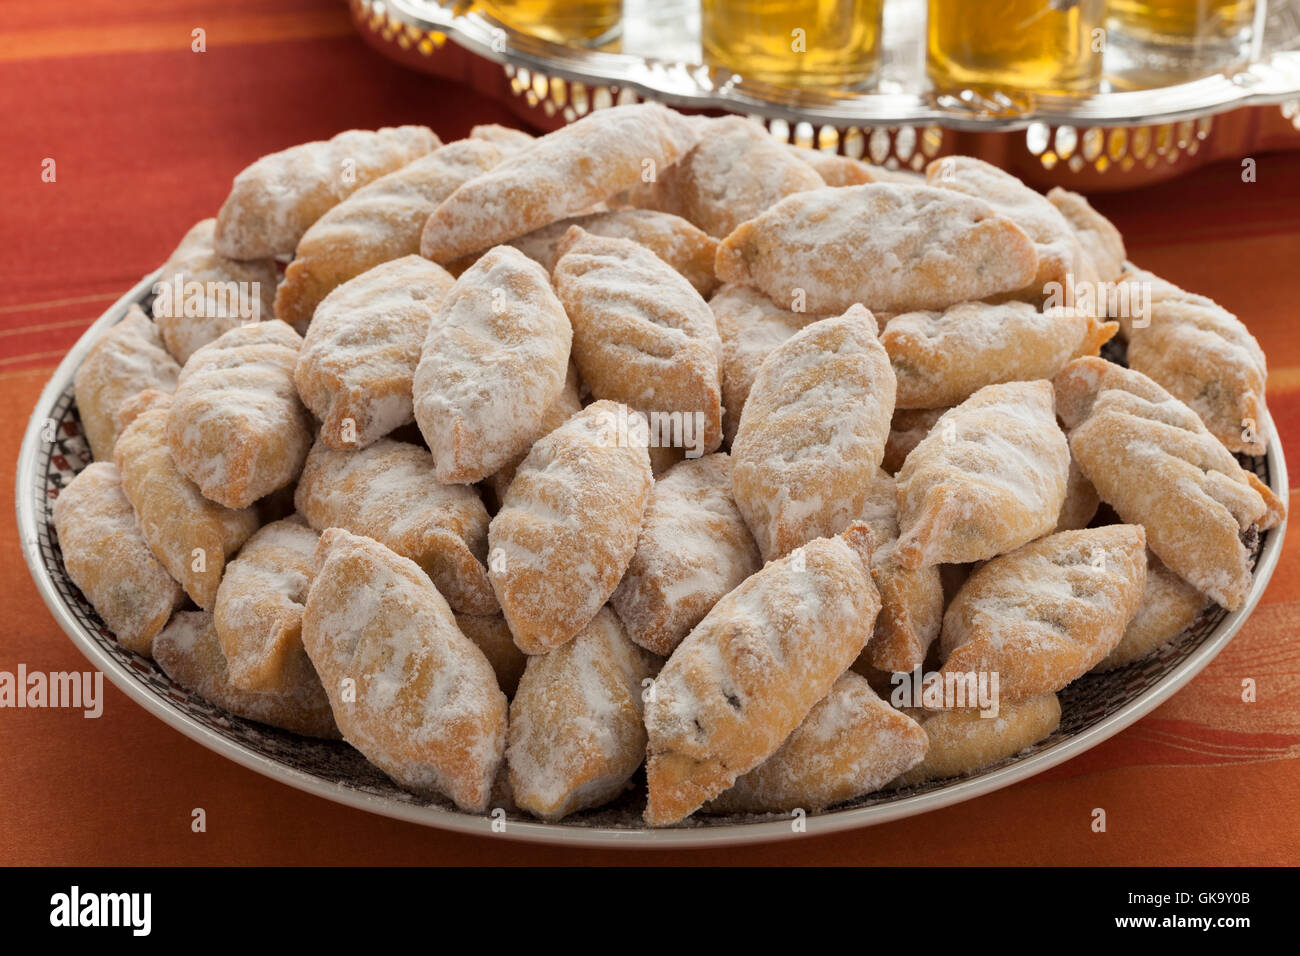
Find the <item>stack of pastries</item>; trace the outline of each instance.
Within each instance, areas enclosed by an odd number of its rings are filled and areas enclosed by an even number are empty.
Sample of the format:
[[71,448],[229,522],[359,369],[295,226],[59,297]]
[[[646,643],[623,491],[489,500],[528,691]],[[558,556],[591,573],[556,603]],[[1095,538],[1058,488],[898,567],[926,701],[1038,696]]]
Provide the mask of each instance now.
[[[1265,452],[1264,356],[1246,328],[1222,306],[1127,265],[1121,235],[1080,196],[1058,189],[1045,197],[978,159],[938,159],[924,176],[779,144],[747,119],[700,119],[643,103],[606,109],[541,138],[493,126],[446,145],[423,126],[349,132],[261,158],[239,174],[217,217],[196,224],[164,267],[162,283],[208,290],[195,301],[158,296],[151,316],[136,307],[96,343],[75,377],[77,406],[94,459],[60,494],[52,513],[68,573],[122,643],[219,708],[294,733],[345,740],[402,787],[478,814],[506,806],[552,822],[646,787],[645,821],[667,827],[698,813],[815,812],[876,790],[973,772],[1050,736],[1061,718],[1057,692],[1083,675],[1133,662],[1175,638],[1211,604],[1238,609],[1249,592],[1254,538],[1283,520],[1284,504],[1235,456]],[[892,699],[897,674],[997,674],[998,708]],[[1151,292],[1149,316],[1051,303],[1052,284],[1091,283]],[[258,322],[215,301],[222,283],[245,283]],[[1098,356],[1112,336],[1128,343],[1125,365]]]

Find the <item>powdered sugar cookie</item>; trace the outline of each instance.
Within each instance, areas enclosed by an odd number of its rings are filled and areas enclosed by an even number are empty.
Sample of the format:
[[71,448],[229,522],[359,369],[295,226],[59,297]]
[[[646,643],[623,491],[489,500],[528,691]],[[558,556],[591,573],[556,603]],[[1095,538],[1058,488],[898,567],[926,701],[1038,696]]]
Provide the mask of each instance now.
[[1148,550],[1145,586],[1138,608],[1118,643],[1103,660],[1093,668],[1093,672],[1109,671],[1145,657],[1178,636],[1192,624],[1210,602],[1200,591],[1171,571]]
[[333,449],[362,449],[402,425],[413,421],[412,384],[423,341],[454,281],[444,269],[418,256],[407,256],[378,266],[339,286],[321,303],[303,341],[293,376],[303,402],[321,421],[320,440]]
[[736,780],[734,785],[707,804],[706,811],[720,813],[788,812],[797,809],[815,812],[874,791],[921,761],[928,746],[928,737],[916,722],[880,699],[863,676],[846,671],[770,758]]
[[237,175],[217,218],[213,245],[219,254],[234,259],[262,259],[292,253],[308,228],[326,212],[360,187],[432,151],[440,142],[430,129],[422,126],[404,126],[373,131],[348,130],[329,140],[301,144],[260,158]]
[[930,433],[936,423],[948,409],[943,407],[931,409],[900,409],[896,407],[882,462],[882,468],[891,474],[895,474],[900,470],[908,455],[924,437]]
[[1055,694],[1047,694],[1027,701],[1002,704],[996,717],[984,717],[977,708],[941,711],[904,710],[916,720],[927,735],[929,743],[924,759],[895,782],[895,786],[907,786],[971,773],[1015,755],[1052,734],[1059,725],[1061,713],[1059,700]]
[[774,349],[763,362],[749,394],[733,446],[733,489],[735,500],[766,561],[778,557],[808,541],[840,532],[862,512],[866,484],[880,464],[894,406],[894,374],[879,342],[874,317],[859,305],[842,315],[811,324]]
[[95,462],[83,469],[59,494],[53,505],[53,519],[66,572],[124,647],[149,657],[152,641],[184,599],[184,591],[152,553],[137,524],[135,513],[123,490],[120,472],[112,462]]
[[592,235],[631,240],[649,249],[671,266],[703,296],[709,296],[716,285],[713,269],[718,241],[680,216],[649,209],[619,209],[563,219],[513,240],[509,243],[539,263],[549,273],[553,271],[559,255],[558,250],[561,241],[571,226],[578,226]]
[[696,454],[715,450],[721,444],[720,342],[712,312],[691,285],[649,250],[628,240],[593,236],[576,227],[565,236],[552,278],[573,326],[573,356],[583,380],[596,398],[615,400],[647,414],[652,426],[669,417],[681,440],[651,441],[653,445],[683,445],[686,426],[691,426],[697,447],[687,449]]
[[168,423],[168,441],[178,469],[198,485],[205,497],[231,508],[245,508],[264,495],[290,484],[299,473],[313,439],[313,425],[298,396],[292,376],[303,340],[287,324],[273,320],[230,330],[196,352],[186,364],[178,381]]
[[516,459],[541,433],[545,416],[564,388],[573,331],[543,269],[516,249],[502,245],[491,250],[457,279],[430,327],[413,381],[414,415],[435,459],[437,480],[447,483],[469,483],[481,480]]
[[578,810],[602,805],[619,795],[645,758],[646,733],[642,718],[643,682],[647,682],[658,666],[652,656],[629,641],[619,621],[608,608],[603,608],[571,641],[545,654],[530,657],[511,706],[506,756],[514,801],[519,807],[540,818],[554,822]]
[[240,689],[230,682],[225,658],[218,640],[211,613],[204,611],[179,611],[153,641],[153,657],[163,671],[173,681],[217,707],[237,716],[305,736],[335,739],[340,735],[321,684],[305,658],[306,670],[300,673],[301,683],[287,684],[283,690],[265,692]]
[[724,238],[741,223],[753,218],[785,197],[804,190],[821,188],[827,185],[812,167],[776,140],[758,123],[738,115],[702,121],[700,141],[677,163],[664,170],[651,182],[634,187],[626,197],[632,205],[674,213],[688,220],[712,236]]
[[1095,489],[1082,472],[1072,457],[1070,462],[1064,501],[1054,531],[1078,530],[1087,526],[1096,514],[1100,501]]
[[1099,494],[1124,520],[1145,526],[1149,547],[1172,570],[1229,610],[1242,606],[1251,585],[1250,554],[1240,538],[1245,531],[1275,527],[1285,515],[1285,504],[1251,472],[1247,472],[1206,428],[1195,413],[1141,373],[1093,358],[1073,361],[1055,379],[1061,394],[1058,412],[1070,431],[1070,448],[1078,465]]
[[597,401],[536,442],[517,471],[489,531],[491,582],[518,647],[532,655],[556,648],[577,634],[608,600],[633,557],[652,481],[649,458],[643,445],[618,440],[617,421],[628,416],[627,408],[608,401]]
[[328,211],[304,233],[275,297],[275,315],[305,333],[318,305],[334,288],[386,262],[418,254],[423,225],[439,203],[465,182],[497,165],[503,154],[489,142],[471,139],[446,145],[366,185]]
[[217,254],[212,246],[216,220],[210,218],[201,221],[191,228],[163,267],[151,307],[156,324],[167,349],[182,365],[198,349],[232,328],[272,317],[277,279],[274,263],[269,259],[238,261]]
[[749,222],[743,223],[720,244],[715,272],[720,281],[755,285],[776,303],[787,303],[802,289],[808,312],[841,314],[856,302],[881,313],[944,309],[959,302],[977,300],[1021,289],[1033,281],[1039,266],[1034,244],[1021,228],[984,201],[946,190],[888,184],[810,190],[790,196]]
[[536,137],[521,130],[496,124],[480,124],[471,128],[470,139],[487,142],[498,149],[503,157],[513,155],[530,147],[536,142]]
[[802,328],[819,317],[790,311],[777,305],[757,290],[744,286],[726,285],[708,303],[714,314],[722,347],[721,375],[724,436],[728,442],[733,442],[744,405],[762,362],[770,352]]
[[295,494],[296,508],[318,532],[335,526],[373,538],[420,566],[456,612],[490,615],[498,610],[484,564],[487,558],[488,512],[472,487],[443,485],[436,479],[432,456],[419,446],[384,438],[364,449],[352,452],[332,450],[318,440],[305,463]]
[[513,698],[528,658],[515,644],[508,626],[501,615],[476,615],[455,614],[456,622],[461,632],[473,642],[485,656],[495,673],[500,688],[507,698]]
[[126,400],[148,389],[172,392],[181,369],[165,349],[157,328],[137,305],[131,305],[122,321],[111,327],[95,343],[78,369],[74,378],[75,396],[83,429],[95,460],[111,460],[116,439],[125,425],[119,418],[121,407]]
[[659,655],[667,656],[718,601],[761,567],[759,551],[731,495],[731,463],[727,454],[717,453],[702,458],[685,460],[671,467],[652,487],[634,557],[609,601],[635,643]]
[[1062,510],[1071,454],[1055,418],[1051,382],[1037,381],[986,386],[940,418],[930,433],[911,451],[897,476],[901,534],[895,555],[903,566],[915,568],[938,563],[964,563],[992,558],[1052,531]]
[[820,149],[805,148],[794,144],[787,144],[786,148],[791,154],[812,168],[821,178],[826,186],[838,187],[859,185],[881,181],[878,172],[879,168],[861,160]]
[[326,688],[336,721],[345,739],[401,786],[421,795],[443,794],[468,813],[487,810],[492,783],[503,757],[508,706],[489,663],[476,646],[459,631],[449,606],[418,565],[370,539],[333,527],[322,534],[316,557],[316,568],[303,617],[302,641]]
[[[581,386],[575,364],[570,360],[567,366],[565,381],[560,393],[544,414],[539,432],[540,437],[549,434],[582,409]],[[531,443],[528,448],[521,452],[489,478],[487,483],[493,490],[496,502],[502,502],[519,465],[524,459],[531,448]]]
[[859,523],[839,537],[809,542],[798,554],[772,561],[719,601],[676,650],[656,679],[646,704],[649,797],[644,818],[651,826],[666,826],[680,821],[773,755],[855,659],[868,639],[880,602],[869,572],[871,531]]
[[536,140],[533,145],[513,155],[491,171],[462,185],[431,214],[422,236],[421,254],[440,263],[513,239],[565,217],[587,212],[592,206],[639,182],[644,173],[666,169],[697,142],[696,126],[685,117],[658,104],[646,103],[599,110]]
[[1047,198],[1067,220],[1084,252],[1091,272],[1100,280],[1109,282],[1118,278],[1124,270],[1127,254],[1121,234],[1111,222],[1095,210],[1082,195],[1059,187],[1055,187],[1047,193]]
[[1071,359],[1083,355],[1094,355],[1119,329],[1115,322],[1100,322],[1093,316],[1074,309],[1054,308],[1041,312],[1026,302],[987,303],[961,303],[942,312],[912,312],[893,317],[879,338],[890,357],[898,382],[897,405],[904,408],[946,407],[958,404],[987,384],[1051,378]]
[[250,508],[231,510],[209,499],[177,468],[167,438],[171,396],[151,390],[134,399],[140,409],[120,436],[114,450],[114,459],[121,472],[123,490],[135,510],[141,533],[160,562],[200,608],[212,608],[226,561],[258,527],[256,513]]
[[270,523],[256,531],[226,568],[213,607],[213,623],[225,657],[231,684],[242,689],[268,691],[285,690],[301,682],[303,674],[312,672],[301,643],[301,621],[319,535],[297,516]]
[[1142,597],[1146,575],[1145,534],[1139,525],[1112,525],[1053,534],[989,561],[970,576],[945,613],[940,645],[945,661],[939,675],[998,674],[1000,700],[1023,701],[1059,690],[1100,663],[1119,642]]

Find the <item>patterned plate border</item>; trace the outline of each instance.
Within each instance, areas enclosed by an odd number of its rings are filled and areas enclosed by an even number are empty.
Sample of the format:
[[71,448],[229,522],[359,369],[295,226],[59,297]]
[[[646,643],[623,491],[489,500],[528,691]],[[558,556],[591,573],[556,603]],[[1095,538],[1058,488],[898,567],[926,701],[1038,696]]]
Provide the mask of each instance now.
[[[381,815],[453,831],[554,844],[633,848],[702,847],[762,842],[797,836],[788,816],[699,817],[673,829],[649,830],[639,823],[643,798],[637,786],[615,804],[548,825],[512,811],[501,818],[463,814],[446,802],[423,800],[402,791],[346,744],[302,738],[226,714],[170,681],[152,662],[123,649],[66,576],[49,512],[56,493],[90,460],[73,399],[72,377],[96,337],[123,317],[132,303],[147,303],[157,271],[116,302],[86,332],[60,364],[40,396],[23,439],[17,467],[16,498],[19,534],[29,570],[52,615],[90,662],[103,671],[115,685],[152,714],[205,747],[270,778],[330,800]],[[1050,738],[975,775],[868,796],[804,820],[804,834],[822,835],[908,817],[967,800],[1031,777],[1085,751],[1140,719],[1192,679],[1231,639],[1259,601],[1281,553],[1285,524],[1260,536],[1253,583],[1245,605],[1235,613],[1212,608],[1178,638],[1148,658],[1107,674],[1085,676],[1062,692],[1062,725]],[[1288,495],[1284,457],[1271,420],[1263,424],[1271,438],[1267,458],[1243,459],[1278,495]],[[46,441],[52,421],[56,438]]]

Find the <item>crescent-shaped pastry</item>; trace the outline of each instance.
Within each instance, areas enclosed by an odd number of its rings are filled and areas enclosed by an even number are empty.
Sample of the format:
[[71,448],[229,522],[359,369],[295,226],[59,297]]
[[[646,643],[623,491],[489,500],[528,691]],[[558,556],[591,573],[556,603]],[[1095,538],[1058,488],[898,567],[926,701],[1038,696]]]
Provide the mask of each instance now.
[[654,657],[630,642],[616,616],[605,607],[571,641],[545,654],[530,657],[510,709],[506,757],[512,794],[517,807],[551,822],[582,809],[599,806],[617,797],[645,759],[646,731],[642,720],[644,686],[658,668]]
[[473,483],[489,476],[524,453],[542,432],[545,416],[564,388],[573,333],[570,322],[542,267],[512,247],[500,246],[490,250],[456,280],[429,329],[413,381],[414,415],[435,459],[437,479],[444,483]]
[[123,490],[134,508],[142,535],[159,561],[201,609],[211,609],[227,560],[259,526],[253,508],[229,509],[208,498],[177,468],[168,441],[171,395],[149,391],[134,399],[139,409],[120,436],[114,450],[114,459],[121,473]]
[[929,745],[923,760],[896,780],[893,786],[909,786],[975,772],[1014,755],[1051,735],[1059,726],[1061,710],[1056,694],[1046,694],[1030,700],[1002,705],[996,717],[983,716],[979,710],[970,708],[942,711],[905,710],[927,734]]
[[337,450],[363,449],[396,428],[413,421],[412,384],[423,341],[454,281],[443,268],[413,254],[378,266],[338,286],[321,303],[303,341],[293,376],[303,403],[321,420],[320,441]]
[[945,612],[940,645],[944,663],[939,675],[946,681],[949,675],[997,675],[999,699],[1014,703],[1058,691],[1099,664],[1118,644],[1142,597],[1146,572],[1146,536],[1140,525],[1112,525],[1096,528],[1056,533],[995,558],[972,573]]
[[475,615],[455,614],[456,622],[461,632],[473,642],[484,655],[492,667],[501,690],[509,699],[514,697],[528,658],[517,646],[503,616],[499,614],[489,615]]
[[822,179],[826,186],[836,187],[851,186],[883,181],[883,177],[879,175],[880,168],[858,159],[818,148],[807,148],[792,143],[785,145],[789,152],[812,168]]
[[897,474],[910,453],[932,430],[935,424],[949,409],[942,407],[930,409],[900,409],[896,407],[881,467],[890,474]]
[[418,565],[370,539],[333,527],[322,534],[302,623],[302,641],[322,680],[342,736],[402,787],[420,795],[443,794],[464,811],[483,813],[488,807],[492,783],[504,755],[508,703],[485,656],[458,628],[449,606]]
[[480,124],[472,127],[468,138],[489,143],[498,149],[503,157],[513,155],[530,147],[536,142],[536,137],[521,130],[497,124]]
[[960,302],[978,300],[1022,289],[1033,281],[1039,266],[1034,243],[1018,225],[984,201],[949,190],[891,184],[869,184],[861,186],[817,189],[794,194],[739,227],[720,244],[715,270],[719,281],[755,285],[777,304],[788,303],[801,289],[809,313],[840,314],[857,302],[874,311],[893,313],[920,310],[940,310]]
[[1171,571],[1153,554],[1148,552],[1145,586],[1138,608],[1118,643],[1103,660],[1093,668],[1094,672],[1109,671],[1145,657],[1183,632],[1198,618],[1209,602],[1205,595]]
[[[680,423],[668,440],[685,442],[690,427],[694,456],[716,450],[721,442],[720,342],[712,312],[692,286],[653,252],[629,240],[593,236],[574,226],[562,242],[553,280],[573,327],[573,356],[582,378],[596,398],[617,401],[646,414],[652,427],[666,418]],[[665,443],[657,439],[649,443],[658,446]]]
[[895,381],[887,355],[878,340],[875,320],[866,309],[855,305],[842,316],[812,323],[773,350],[763,362],[750,391],[733,446],[733,493],[766,561],[778,557],[812,539],[836,534],[861,514],[868,482],[880,465],[894,407]]
[[[582,389],[575,364],[569,361],[564,384],[557,398],[544,413],[539,431],[539,437],[549,434],[582,409],[581,393]],[[513,459],[502,467],[488,479],[487,484],[493,491],[497,503],[502,502],[518,468],[531,448],[531,444]]]
[[298,475],[313,441],[313,425],[297,394],[293,374],[302,340],[287,324],[275,320],[234,328],[195,352],[182,371],[171,406],[167,435],[176,466],[210,499],[229,508],[243,508],[270,493],[291,484]]
[[1064,435],[1055,422],[1051,382],[1038,381],[988,385],[943,415],[907,457],[897,476],[900,534],[896,555],[901,565],[912,568],[942,563],[965,563],[994,557],[1053,531],[1064,501],[1071,454]]
[[573,638],[609,599],[633,557],[653,479],[647,449],[621,434],[620,423],[634,414],[610,401],[597,401],[536,442],[518,470],[489,529],[491,582],[517,644],[527,654],[545,653]]
[[164,265],[153,292],[152,313],[166,348],[183,365],[197,349],[235,327],[271,318],[277,285],[276,265],[269,259],[237,261],[215,253],[213,242],[216,219],[208,218],[192,227]]
[[305,143],[262,157],[239,173],[217,216],[213,246],[220,255],[239,260],[264,259],[292,253],[309,227],[334,206],[361,187],[435,149],[440,142],[431,130],[419,125],[374,130],[348,130],[328,140]]
[[720,452],[700,458],[683,460],[666,471],[652,486],[636,551],[610,602],[633,642],[661,656],[668,656],[718,601],[762,566],[759,550],[731,496],[731,458]]
[[437,205],[462,184],[494,167],[503,155],[493,144],[472,138],[448,144],[360,188],[320,217],[303,235],[275,296],[275,316],[305,333],[318,305],[333,289],[383,263],[418,254],[423,226]]
[[1041,312],[1027,302],[1010,302],[995,304],[980,302],[961,303],[942,312],[915,312],[894,316],[879,337],[889,356],[897,378],[897,406],[903,409],[956,406],[985,385],[1050,378],[1074,357],[1098,354],[1099,348],[1119,330],[1115,322],[1099,322],[1094,316],[1075,309],[1053,308]]
[[421,255],[441,263],[509,241],[565,217],[588,212],[591,207],[638,183],[643,175],[662,171],[682,157],[697,141],[696,126],[690,119],[656,103],[645,103],[601,109],[536,140],[530,147],[512,155],[494,169],[462,185],[443,202],[428,219],[422,236]]
[[1096,490],[1084,475],[1072,457],[1070,462],[1064,501],[1054,531],[1078,530],[1087,526],[1096,514],[1100,503]]
[[312,527],[321,532],[333,526],[375,539],[420,566],[452,607],[459,613],[492,614],[498,611],[486,571],[488,515],[482,501],[472,487],[443,485],[436,478],[432,456],[419,446],[383,438],[364,449],[353,452],[331,450],[319,440],[309,453],[295,492],[295,505]]
[[882,700],[863,677],[850,671],[839,677],[826,697],[819,701],[774,754],[709,803],[705,810],[714,813],[747,813],[788,812],[799,808],[812,813],[877,790],[922,760],[929,744],[926,734],[913,719]]
[[60,492],[53,505],[53,520],[64,565],[68,574],[121,644],[136,653],[149,656],[152,641],[184,599],[184,592],[151,551],[138,526],[134,511],[123,490],[120,471],[112,462],[96,462],[87,466]]
[[869,637],[880,603],[869,571],[871,530],[864,524],[856,524],[839,536],[810,542],[797,553],[771,562],[718,602],[676,650],[656,679],[646,705],[649,795],[644,819],[653,827],[676,824],[773,755],[854,661]]
[[1090,271],[1101,281],[1110,282],[1119,278],[1124,271],[1127,255],[1122,236],[1118,230],[1110,221],[1095,210],[1082,195],[1059,187],[1054,187],[1047,194],[1047,199],[1062,214],[1073,230],[1076,238],[1084,252]]
[[90,349],[74,377],[75,397],[82,426],[95,461],[111,461],[116,440],[125,425],[119,418],[123,403],[146,390],[173,391],[181,368],[166,350],[157,328],[137,305],[132,304],[123,319],[104,333]]

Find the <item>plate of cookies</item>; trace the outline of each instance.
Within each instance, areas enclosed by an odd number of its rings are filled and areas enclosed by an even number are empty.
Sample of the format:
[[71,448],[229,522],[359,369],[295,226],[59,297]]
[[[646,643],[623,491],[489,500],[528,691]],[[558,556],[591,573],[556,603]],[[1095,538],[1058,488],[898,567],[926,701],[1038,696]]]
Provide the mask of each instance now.
[[55,372],[33,413],[17,468],[19,530],[32,575],[56,620],[94,664],[144,708],[213,751],[289,785],[375,813],[458,831],[562,843],[638,846],[728,844],[863,826],[939,808],[1021,780],[1096,745],[1167,699],[1225,646],[1258,601],[1282,549],[1288,480],[1265,402],[1265,355],[1229,309],[1128,262],[1121,234],[1080,196],[1058,188],[1045,196],[981,160],[945,156],[917,175],[778,143],[749,119],[688,117],[654,103],[605,108],[541,138],[489,125],[447,144],[421,126],[350,132],[260,158],[238,174],[226,202],[89,329]]

